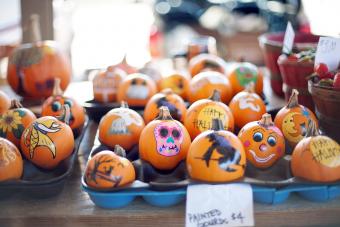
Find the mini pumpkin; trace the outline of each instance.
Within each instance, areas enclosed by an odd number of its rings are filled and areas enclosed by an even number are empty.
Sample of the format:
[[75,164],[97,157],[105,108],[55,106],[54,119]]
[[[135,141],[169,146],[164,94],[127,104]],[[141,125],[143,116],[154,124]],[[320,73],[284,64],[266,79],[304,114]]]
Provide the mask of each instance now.
[[216,118],[220,119],[225,130],[232,131],[234,130],[234,119],[233,115],[231,111],[227,105],[221,102],[220,93],[218,90],[214,90],[210,98],[206,99],[199,100],[195,102],[189,107],[184,123],[185,126],[188,130],[192,139],[193,139],[202,132],[206,131],[211,129],[212,125],[212,119]]
[[261,98],[260,96],[255,93],[254,92],[254,84],[250,83],[244,91],[240,92],[232,98],[231,102],[230,100],[229,106],[232,112],[235,119],[235,124],[239,129],[241,128],[248,123],[254,121],[260,120],[262,116],[262,115],[266,113],[266,107],[264,102]]
[[160,72],[156,62],[151,61],[147,63],[146,63],[144,67],[138,70],[138,72],[144,74],[148,76],[156,83],[157,87],[159,87],[159,84],[161,80],[162,76]]
[[10,108],[11,102],[10,98],[2,91],[0,89],[0,114],[2,114],[8,110]]
[[111,102],[115,102],[117,98],[117,91],[119,86],[123,79],[127,74],[121,69],[117,67],[108,67],[106,71],[99,72],[94,78],[93,81],[93,89],[94,97],[95,101],[105,103]]
[[246,161],[246,155],[242,143],[237,136],[236,136],[231,132],[225,131],[221,120],[217,119],[213,119],[212,129],[203,132],[194,139],[189,149],[187,157],[186,164],[189,175],[191,179],[208,182],[226,182],[236,180],[243,177],[245,171]]
[[72,154],[74,147],[74,136],[72,130],[68,124],[70,117],[70,109],[68,105],[64,105],[64,111],[61,117],[63,121],[51,116],[45,116],[37,119],[30,124],[25,130],[22,135],[20,143],[22,152],[25,157],[30,161],[36,165],[44,169],[52,169],[56,167],[60,162],[67,158]]
[[113,109],[103,116],[99,124],[99,138],[100,142],[109,147],[113,149],[117,143],[118,144],[128,151],[135,145],[137,144],[142,130],[145,126],[143,118],[135,111],[129,108],[126,102],[122,102],[121,107]]
[[159,109],[159,116],[154,120],[149,123],[143,130],[140,137],[139,142],[139,155],[142,160],[148,162],[157,169],[162,170],[171,170],[177,166],[181,161],[185,159],[191,142],[189,134],[184,126],[180,122],[173,119],[168,108],[164,106]]
[[185,74],[177,72],[173,73],[172,73],[163,77],[160,82],[159,85],[160,90],[162,90],[168,88],[172,89],[175,93],[179,95],[185,100],[189,99],[188,98],[189,86],[190,78],[191,80],[190,76],[185,76]]
[[56,78],[54,88],[53,95],[45,100],[42,106],[42,110],[41,115],[44,116],[52,116],[56,117],[60,116],[63,112],[63,107],[64,105],[68,105],[70,109],[70,116],[69,123],[71,128],[74,132],[75,134],[79,134],[85,122],[85,111],[83,107],[74,99],[73,98],[64,96],[62,91],[59,86],[61,80],[57,79]]
[[136,176],[134,167],[130,161],[126,159],[126,155],[124,149],[118,145],[116,145],[114,151],[114,152],[107,150],[99,152],[92,157],[88,162],[85,171],[85,181],[87,184],[89,186],[96,189],[105,189],[118,187],[125,186],[133,182]]
[[[275,125],[282,131],[285,138],[289,145],[293,149],[299,141],[303,139],[306,134],[308,126],[308,121],[309,119],[313,120],[317,127],[317,120],[313,112],[312,112],[306,107],[302,105],[299,105],[298,100],[298,91],[295,89],[293,89],[292,93],[287,105],[280,110],[277,114],[274,120]],[[289,149],[287,153],[290,153]]]
[[28,109],[23,107],[20,102],[16,100],[12,100],[10,109],[0,116],[0,137],[6,138],[19,148],[20,143],[20,139],[25,128],[29,126],[36,118],[36,117],[33,113],[33,112]]
[[261,120],[248,123],[240,130],[238,136],[242,143],[245,149],[247,160],[253,165],[258,168],[262,169],[271,167],[275,162],[282,158],[285,153],[285,142],[284,137],[280,129],[275,126],[272,120],[271,115],[267,113],[263,115]]
[[204,53],[202,53],[192,58],[189,62],[189,71],[192,77],[193,77],[200,73],[200,72],[207,71],[214,71],[222,73],[220,74],[225,74],[225,61],[221,58],[216,55]]
[[135,73],[127,76],[122,82],[119,88],[118,87],[117,100],[118,102],[125,101],[130,105],[128,106],[145,106],[149,99],[157,92],[157,88],[155,83],[151,78],[144,74],[140,73]]
[[313,120],[309,119],[307,132],[304,138],[300,140],[293,151],[291,159],[291,165],[292,174],[297,177],[303,178],[303,179],[315,182],[330,182],[340,180],[340,147],[338,143],[332,139],[324,135],[320,135],[317,126]]
[[0,182],[3,181],[19,179],[21,178],[23,171],[23,162],[22,157],[19,151],[15,145],[8,140],[1,138],[0,139]]
[[198,100],[203,99],[210,97],[210,96],[214,90],[219,90],[221,94],[221,98],[222,102],[227,103],[231,100],[233,92],[232,87],[228,79],[222,74],[218,72],[208,71],[206,72],[201,72],[190,81],[189,97],[189,101],[192,103]]

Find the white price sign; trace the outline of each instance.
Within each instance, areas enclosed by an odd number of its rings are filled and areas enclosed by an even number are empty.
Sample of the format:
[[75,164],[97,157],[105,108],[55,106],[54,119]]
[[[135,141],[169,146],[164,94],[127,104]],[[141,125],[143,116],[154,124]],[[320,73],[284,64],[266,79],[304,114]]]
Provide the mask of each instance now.
[[285,34],[283,43],[283,47],[282,52],[286,54],[290,54],[293,48],[295,36],[295,33],[293,28],[291,22],[288,22],[287,25]]
[[253,205],[253,196],[251,186],[247,184],[236,183],[232,184],[210,185],[206,184],[189,186],[187,190],[186,215],[186,227],[197,227],[220,226],[254,226]]
[[319,64],[320,63],[325,63],[328,67],[329,71],[332,71],[337,69],[340,61],[340,40],[339,38],[325,37],[320,37],[319,40],[316,52],[315,59],[315,65]]

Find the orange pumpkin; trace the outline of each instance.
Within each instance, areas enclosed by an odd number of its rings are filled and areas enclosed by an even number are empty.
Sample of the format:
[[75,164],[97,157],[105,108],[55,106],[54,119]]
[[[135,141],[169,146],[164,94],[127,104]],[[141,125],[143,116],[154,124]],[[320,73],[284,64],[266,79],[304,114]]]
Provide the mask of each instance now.
[[292,154],[291,163],[291,169],[294,176],[302,178],[310,181],[317,182],[330,182],[340,180],[340,147],[338,143],[332,139],[326,136],[319,134],[316,124],[313,120],[309,119],[307,132],[304,138],[298,142]]
[[29,127],[26,128],[22,135],[20,143],[22,152],[25,157],[30,161],[36,165],[42,168],[47,169],[52,169],[56,167],[59,163],[71,155],[73,151],[74,147],[74,136],[72,130],[68,124],[70,117],[70,109],[68,105],[64,105],[64,112],[62,115],[62,119],[65,123],[52,116],[47,116],[39,118],[31,123]]
[[160,82],[159,85],[160,90],[162,90],[168,88],[172,89],[176,94],[180,95],[183,99],[187,100],[188,98],[189,86],[190,78],[191,80],[190,76],[185,76],[185,74],[177,72],[170,74],[163,77]]
[[217,119],[213,119],[212,131],[211,129],[202,133],[194,139],[189,149],[186,162],[187,168],[190,178],[201,181],[210,182],[226,182],[236,180],[244,176],[246,161],[246,155],[242,143],[239,138],[229,131],[225,131],[221,120]]
[[118,87],[117,100],[118,102],[125,101],[130,105],[128,106],[145,106],[148,101],[157,91],[156,85],[155,83],[151,78],[144,74],[138,73],[134,73],[136,74],[131,74],[126,77],[125,78],[122,82],[119,88]]
[[171,170],[177,166],[181,161],[185,159],[191,142],[190,137],[185,127],[179,122],[173,119],[170,114],[168,107],[162,106],[159,111],[159,116],[154,120],[149,123],[143,130],[140,137],[139,142],[139,155],[141,159],[145,161],[150,163],[154,168],[161,170]]
[[246,152],[247,160],[248,161],[258,168],[266,168],[270,167],[277,161],[282,158],[285,153],[285,142],[284,137],[280,129],[275,126],[272,120],[271,115],[267,113],[263,115],[261,120],[248,123],[241,129],[238,135],[239,138],[243,144]]
[[85,172],[85,182],[91,187],[97,189],[103,189],[119,187],[128,185],[134,181],[136,176],[134,168],[132,164],[129,160],[125,158],[125,151],[118,145],[116,145],[114,151],[114,152],[107,150],[101,151],[96,154],[88,161]]
[[142,68],[138,70],[138,72],[144,74],[148,76],[156,83],[157,87],[159,87],[159,84],[162,77],[158,67],[156,63],[151,61],[151,62],[146,63],[146,65]]
[[[292,94],[289,100],[287,105],[280,110],[277,114],[274,120],[275,125],[282,131],[285,138],[289,145],[293,149],[299,141],[303,139],[306,133],[308,126],[308,119],[312,119],[316,125],[318,125],[317,120],[314,114],[306,107],[298,104],[298,91],[295,89],[293,89]],[[291,151],[288,149],[288,154]]]
[[8,110],[10,108],[11,102],[10,98],[2,91],[0,89],[0,114],[2,114]]
[[106,103],[111,102],[115,102],[117,98],[117,91],[119,86],[123,79],[127,74],[121,69],[117,67],[108,67],[106,71],[99,72],[94,78],[93,81],[93,87],[94,99],[98,102]]
[[254,85],[252,82],[244,91],[240,92],[232,98],[232,99],[229,104],[229,106],[234,116],[235,120],[235,124],[239,129],[241,128],[248,123],[254,121],[260,120],[262,116],[262,115],[266,113],[266,107],[264,102],[261,98],[260,96],[255,93],[254,92]]
[[210,97],[210,96],[214,90],[219,90],[221,94],[221,98],[222,102],[227,103],[231,100],[233,92],[232,87],[229,81],[223,74],[216,72],[210,71],[206,71],[208,72],[203,72],[194,77],[190,82],[189,97],[189,101],[192,103],[198,100],[203,99]]
[[22,157],[19,151],[15,145],[6,139],[0,138],[0,182],[3,181],[9,180],[20,179],[22,175],[23,171],[23,162]]
[[0,137],[6,138],[19,148],[20,143],[20,139],[25,128],[29,126],[36,118],[36,116],[29,109],[23,108],[19,101],[15,100],[12,100],[10,109],[0,116]]
[[60,81],[56,78],[53,94],[52,96],[45,100],[42,106],[42,111],[41,115],[44,116],[52,116],[57,117],[61,115],[63,111],[63,106],[67,104],[70,108],[70,116],[69,125],[76,135],[80,132],[85,122],[85,111],[83,107],[74,99],[70,97],[63,96],[63,92],[61,90],[59,86]]
[[262,94],[263,90],[263,76],[262,74],[255,65],[247,62],[244,62],[233,65],[227,74],[228,79],[229,78],[231,85],[232,83],[233,93],[234,95],[242,91],[246,88],[246,86],[252,82],[255,84],[255,92],[260,95]]
[[142,117],[135,111],[128,108],[127,102],[122,102],[121,107],[113,109],[103,116],[99,124],[99,138],[100,142],[109,147],[113,149],[116,144],[118,144],[128,151],[138,142],[141,132],[145,125]]
[[206,131],[211,129],[212,125],[212,119],[217,118],[221,120],[225,130],[234,131],[234,119],[233,115],[231,111],[227,105],[221,102],[220,96],[220,92],[218,90],[214,90],[210,98],[208,99],[203,99],[195,102],[189,107],[184,123],[185,126],[188,130],[192,139],[193,139],[202,132]]
[[192,76],[193,77],[200,73],[200,72],[207,71],[214,71],[222,73],[220,74],[225,74],[225,61],[221,58],[216,55],[204,53],[196,56],[192,58],[189,62],[189,71]]

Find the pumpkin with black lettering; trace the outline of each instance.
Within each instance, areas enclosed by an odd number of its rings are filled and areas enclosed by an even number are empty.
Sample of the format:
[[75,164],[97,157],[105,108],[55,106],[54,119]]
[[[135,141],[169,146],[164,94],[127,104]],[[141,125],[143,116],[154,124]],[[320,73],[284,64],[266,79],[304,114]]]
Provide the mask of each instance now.
[[166,89],[169,88],[173,90],[173,92],[179,95],[185,100],[189,99],[188,98],[189,87],[189,83],[191,78],[190,76],[182,73],[176,72],[174,73],[173,73],[166,75],[160,80],[159,85],[160,90]]
[[20,179],[22,175],[23,171],[23,160],[21,155],[17,147],[12,143],[10,141],[3,138],[0,138],[0,182],[9,180],[13,180]]
[[0,114],[2,114],[8,110],[10,108],[11,102],[10,98],[7,95],[7,94],[0,90]]
[[225,61],[221,58],[216,55],[204,53],[202,53],[192,58],[189,62],[189,71],[193,78],[194,77],[201,72],[206,71],[214,71],[222,73],[220,74],[225,74]]

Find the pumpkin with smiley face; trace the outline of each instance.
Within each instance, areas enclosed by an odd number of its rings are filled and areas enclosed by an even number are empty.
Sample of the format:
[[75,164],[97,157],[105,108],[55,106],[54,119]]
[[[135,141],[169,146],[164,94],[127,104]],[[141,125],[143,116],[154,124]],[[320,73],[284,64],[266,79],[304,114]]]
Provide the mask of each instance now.
[[272,121],[271,115],[266,113],[262,117],[260,121],[251,122],[245,125],[240,131],[238,135],[244,146],[246,152],[247,160],[253,165],[258,168],[266,168],[270,167],[284,155],[285,151],[285,142],[284,137],[280,129],[276,127]]
[[125,101],[127,102],[129,106],[145,106],[148,101],[157,91],[156,83],[148,76],[144,74],[140,73],[135,73],[129,75],[125,77],[118,89],[117,98],[117,102]]
[[204,53],[202,53],[192,58],[189,62],[189,71],[192,76],[193,77],[200,73],[200,72],[207,71],[214,71],[218,72],[222,74],[225,74],[225,61],[221,58],[216,55]]
[[190,79],[191,79],[189,75],[187,77],[186,74],[185,74],[177,72],[164,76],[160,81],[159,84],[160,91],[161,90],[169,88],[173,90],[173,92],[177,94],[186,100],[188,99],[189,85]]

